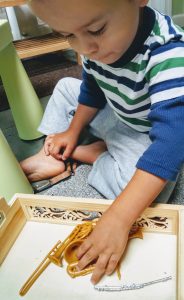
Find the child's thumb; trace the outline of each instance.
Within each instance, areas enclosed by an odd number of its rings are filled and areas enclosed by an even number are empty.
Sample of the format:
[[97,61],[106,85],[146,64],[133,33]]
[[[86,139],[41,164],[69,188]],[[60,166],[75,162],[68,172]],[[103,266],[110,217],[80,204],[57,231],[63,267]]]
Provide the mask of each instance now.
[[62,157],[63,160],[65,160],[69,158],[73,150],[73,148],[69,146],[67,146],[64,151]]

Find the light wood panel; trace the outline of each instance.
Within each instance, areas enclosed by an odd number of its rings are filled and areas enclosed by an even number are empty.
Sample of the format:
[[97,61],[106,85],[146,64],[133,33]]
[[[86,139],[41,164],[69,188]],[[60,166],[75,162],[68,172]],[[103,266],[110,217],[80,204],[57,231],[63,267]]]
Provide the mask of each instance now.
[[39,55],[57,51],[61,50],[65,50],[70,48],[70,46],[66,39],[60,36],[59,34],[52,33],[44,36],[41,36],[14,42],[14,44],[16,48],[18,54],[21,59],[26,58],[33,57]]
[[0,0],[0,7],[9,7],[22,5],[27,3],[27,1],[25,0],[13,0],[15,1],[11,0],[2,0],[4,1]]

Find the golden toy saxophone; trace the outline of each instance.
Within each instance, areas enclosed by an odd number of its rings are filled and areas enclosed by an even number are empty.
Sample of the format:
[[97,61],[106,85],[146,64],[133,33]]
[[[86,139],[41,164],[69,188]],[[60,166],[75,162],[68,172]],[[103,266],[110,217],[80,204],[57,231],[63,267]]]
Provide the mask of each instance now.
[[[77,249],[85,239],[89,236],[96,224],[96,222],[85,222],[85,223],[77,225],[71,233],[63,242],[59,241],[56,244],[46,256],[36,269],[28,279],[23,286],[19,292],[21,296],[25,295],[27,292],[37,279],[48,266],[51,262],[61,267],[63,258],[65,259],[68,264],[67,269],[68,274],[72,277],[83,276],[93,272],[95,267],[95,263],[88,265],[85,269],[81,270],[77,269],[78,260],[76,254]],[[137,227],[130,231],[129,238],[142,238],[142,231]],[[120,279],[120,272],[118,264],[117,271],[118,276]]]

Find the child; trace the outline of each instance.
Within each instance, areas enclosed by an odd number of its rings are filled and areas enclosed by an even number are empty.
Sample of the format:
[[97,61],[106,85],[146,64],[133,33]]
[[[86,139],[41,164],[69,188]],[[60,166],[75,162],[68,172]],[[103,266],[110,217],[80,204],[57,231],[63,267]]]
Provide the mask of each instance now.
[[[102,216],[93,232],[78,250],[79,263],[78,268],[82,269],[93,260],[98,259],[91,280],[95,285],[104,274],[108,275],[113,272],[125,249],[130,228],[140,214],[157,198],[157,201],[167,201],[171,192],[184,159],[184,34],[182,30],[173,24],[171,19],[148,7],[148,0],[52,0],[31,0],[31,6],[37,15],[69,40],[71,47],[82,55],[83,69],[83,81],[67,78],[59,82],[49,103],[39,130],[48,135],[44,148],[39,159],[54,159],[59,163],[71,156],[77,159],[89,160],[94,163],[88,182],[108,198],[115,199],[112,205]],[[79,136],[84,127],[90,123],[92,133],[102,140],[87,146],[76,146]]]

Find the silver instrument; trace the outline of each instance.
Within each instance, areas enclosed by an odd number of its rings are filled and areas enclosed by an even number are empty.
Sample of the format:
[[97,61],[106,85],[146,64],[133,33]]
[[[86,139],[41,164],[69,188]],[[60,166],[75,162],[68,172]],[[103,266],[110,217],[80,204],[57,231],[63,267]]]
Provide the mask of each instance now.
[[134,290],[141,289],[147,286],[159,283],[169,281],[167,280],[172,280],[172,276],[169,276],[165,277],[155,280],[143,283],[136,283],[121,285],[116,286],[102,285],[95,285],[94,288],[95,290],[105,292],[103,291],[112,292],[116,292],[123,291]]

